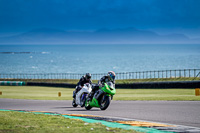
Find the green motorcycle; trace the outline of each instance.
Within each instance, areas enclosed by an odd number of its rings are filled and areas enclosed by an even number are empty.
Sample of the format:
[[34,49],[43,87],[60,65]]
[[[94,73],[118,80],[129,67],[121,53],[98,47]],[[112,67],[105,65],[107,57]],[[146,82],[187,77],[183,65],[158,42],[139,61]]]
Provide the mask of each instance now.
[[109,83],[104,83],[104,87],[99,88],[94,94],[93,98],[91,98],[93,99],[89,101],[89,100],[88,96],[85,103],[85,109],[89,110],[93,107],[96,107],[101,109],[102,110],[106,110],[108,107],[113,97],[114,94],[115,96],[116,90],[113,83],[111,82],[107,82]]

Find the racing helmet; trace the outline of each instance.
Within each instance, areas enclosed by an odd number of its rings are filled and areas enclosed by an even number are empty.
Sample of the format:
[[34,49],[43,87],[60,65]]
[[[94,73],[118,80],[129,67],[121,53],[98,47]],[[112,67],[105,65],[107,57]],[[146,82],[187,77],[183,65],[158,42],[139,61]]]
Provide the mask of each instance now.
[[91,78],[91,74],[90,73],[86,73],[85,78],[88,80],[92,79]]
[[113,82],[115,79],[115,72],[111,71],[108,72],[108,76]]

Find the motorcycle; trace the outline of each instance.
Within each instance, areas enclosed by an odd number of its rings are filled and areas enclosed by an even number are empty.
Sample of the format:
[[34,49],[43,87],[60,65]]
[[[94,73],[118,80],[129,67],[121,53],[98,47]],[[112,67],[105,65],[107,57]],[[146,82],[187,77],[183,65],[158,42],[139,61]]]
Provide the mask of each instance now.
[[92,100],[89,100],[88,96],[85,103],[85,108],[86,110],[90,110],[92,107],[96,107],[101,109],[102,110],[106,110],[108,107],[110,103],[113,98],[113,95],[115,95],[116,91],[113,83],[111,82],[107,82],[109,83],[104,83],[104,86],[103,87],[99,87],[99,89],[95,92],[93,97]]
[[[85,83],[87,84],[84,84],[83,88],[76,94],[75,98],[73,98],[72,105],[73,107],[77,107],[79,105],[82,107],[84,107],[87,95],[92,91],[92,88],[90,84],[89,83]],[[73,95],[75,92],[76,91],[73,91]]]

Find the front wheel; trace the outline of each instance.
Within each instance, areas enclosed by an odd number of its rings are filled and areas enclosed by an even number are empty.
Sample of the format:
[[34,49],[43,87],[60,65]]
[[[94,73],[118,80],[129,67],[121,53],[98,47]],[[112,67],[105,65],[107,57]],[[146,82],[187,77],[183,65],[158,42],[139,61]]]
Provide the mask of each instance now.
[[89,104],[89,101],[87,97],[85,104],[85,108],[86,110],[90,110],[92,108]]
[[77,107],[78,106],[75,101],[75,97],[72,102],[72,106],[75,107]]
[[85,106],[86,98],[87,94],[82,94],[81,97],[80,106],[83,107]]
[[111,101],[111,97],[109,96],[104,95],[104,96],[101,101],[100,106],[101,111],[102,110],[106,110],[108,107]]

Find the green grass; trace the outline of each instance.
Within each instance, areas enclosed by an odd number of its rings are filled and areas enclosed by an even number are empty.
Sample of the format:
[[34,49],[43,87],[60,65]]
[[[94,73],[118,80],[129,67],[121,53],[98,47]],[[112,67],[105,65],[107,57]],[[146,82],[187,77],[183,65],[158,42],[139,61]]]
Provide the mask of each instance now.
[[113,98],[116,100],[153,100],[158,101],[162,100],[169,101],[200,101],[200,96],[195,96],[195,89],[118,89],[117,92],[116,96]]
[[[195,89],[118,89],[116,90],[116,94],[113,99],[114,100],[157,100],[176,101],[200,101],[200,96],[195,96]],[[48,100],[72,100],[72,93],[74,89],[70,88],[49,87],[26,86],[0,86],[0,90],[2,93],[2,95],[0,95],[0,98],[24,99]],[[58,92],[61,92],[61,97],[58,97]]]
[[59,133],[63,132],[70,133],[89,133],[87,132],[96,133],[108,132],[125,133],[130,133],[128,132],[134,133],[132,132],[138,133],[138,132],[131,130],[127,130],[116,128],[108,128],[105,126],[101,124],[92,124],[86,123],[80,120],[70,119],[65,118],[61,116],[53,116],[41,114],[26,113],[20,112],[12,112],[14,111],[8,112],[0,111],[0,133],[6,133],[10,132],[11,133]]
[[[45,100],[72,100],[72,94],[74,89],[70,88],[66,88],[52,87],[47,87],[29,86],[0,86],[0,90],[2,93],[2,95],[0,95],[0,98],[5,98],[22,99],[28,99]],[[58,97],[58,92],[61,92],[61,97]]]

